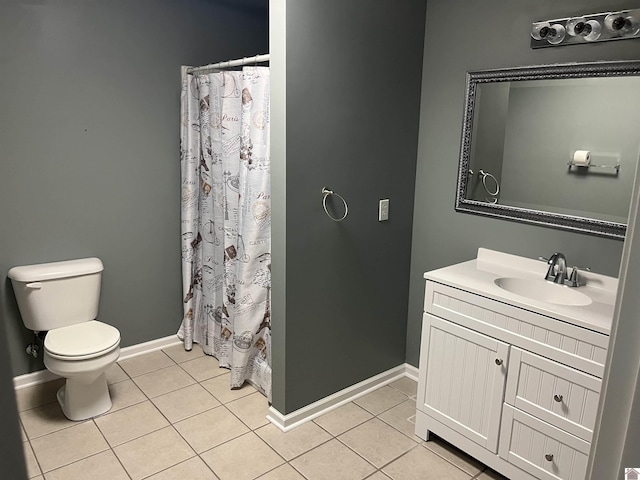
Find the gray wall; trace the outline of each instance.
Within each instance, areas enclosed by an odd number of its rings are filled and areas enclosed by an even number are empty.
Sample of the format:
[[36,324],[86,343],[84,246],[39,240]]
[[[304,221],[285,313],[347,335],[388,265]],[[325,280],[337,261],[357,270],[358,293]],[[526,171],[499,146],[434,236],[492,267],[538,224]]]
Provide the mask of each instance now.
[[[274,407],[285,414],[404,362],[412,213],[418,123],[425,2],[409,0],[379,0],[364,2],[297,0],[286,2],[286,185],[279,184],[283,175],[274,176],[272,191],[286,191],[286,226],[279,225],[278,213],[273,213],[276,230],[286,228],[286,237],[274,232],[274,264],[286,260],[286,285],[280,283],[283,276],[274,275],[273,291],[286,288],[286,297],[274,296],[274,337],[285,338],[286,371],[274,370]],[[341,223],[332,222],[323,212],[321,190],[326,185],[348,200],[349,216]],[[377,222],[378,199],[390,198],[390,221],[382,223]],[[281,242],[286,242],[286,259],[276,257]],[[333,215],[342,213],[339,202]]]
[[[424,60],[413,233],[407,337],[407,362],[418,366],[424,283],[422,275],[425,271],[474,258],[478,247],[485,247],[534,258],[557,251],[565,252],[570,263],[592,267],[597,272],[617,276],[623,242],[502,220],[455,212],[454,205],[466,72],[470,70],[579,61],[638,59],[638,40],[532,50],[529,46],[529,34],[532,21],[587,13],[640,7],[640,1],[568,0],[561,2],[550,0],[488,0],[484,2],[470,2],[463,0],[429,0],[427,7]],[[449,23],[442,18],[456,18],[456,25],[454,33]]]
[[267,1],[238,2],[150,0],[86,0],[2,1],[0,59],[3,73],[0,77],[0,273],[0,315],[6,329],[14,375],[44,368],[39,360],[30,359],[23,351],[31,336],[21,323],[10,282],[4,277],[10,266],[93,256],[101,258],[105,265],[99,319],[120,329],[123,347],[176,333],[181,320],[179,121],[180,64],[199,65],[268,51]]

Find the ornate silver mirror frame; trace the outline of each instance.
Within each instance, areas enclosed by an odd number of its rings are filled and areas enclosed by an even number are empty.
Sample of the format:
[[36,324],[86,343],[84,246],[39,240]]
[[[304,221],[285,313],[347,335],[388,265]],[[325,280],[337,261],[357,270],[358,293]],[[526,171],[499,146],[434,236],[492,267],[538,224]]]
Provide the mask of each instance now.
[[455,206],[455,211],[508,219],[516,221],[581,232],[612,238],[624,238],[626,231],[626,224],[563,214],[467,199],[466,194],[470,171],[470,160],[475,101],[478,87],[484,83],[517,81],[628,76],[640,76],[640,61],[623,61],[619,62],[604,62],[561,64],[511,68],[468,72],[466,80],[466,92]]

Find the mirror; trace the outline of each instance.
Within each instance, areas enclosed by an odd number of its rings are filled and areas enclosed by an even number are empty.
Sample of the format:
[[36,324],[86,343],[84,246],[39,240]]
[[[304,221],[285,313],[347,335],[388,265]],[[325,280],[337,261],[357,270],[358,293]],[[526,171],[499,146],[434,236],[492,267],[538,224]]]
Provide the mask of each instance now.
[[640,62],[599,62],[578,64],[565,64],[467,72],[466,97],[455,210],[464,212],[498,217],[615,238],[624,238],[628,212],[640,147],[640,94]]

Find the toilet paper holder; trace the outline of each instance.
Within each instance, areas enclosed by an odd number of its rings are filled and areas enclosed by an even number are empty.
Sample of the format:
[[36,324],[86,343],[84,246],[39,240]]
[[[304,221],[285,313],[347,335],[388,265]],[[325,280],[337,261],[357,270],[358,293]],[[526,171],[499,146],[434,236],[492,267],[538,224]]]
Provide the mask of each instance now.
[[588,163],[574,162],[573,157],[567,164],[570,172],[572,171],[572,167],[576,167],[576,169],[585,168],[585,169],[592,168],[596,168],[615,169],[615,175],[618,175],[621,167],[620,162],[620,158],[619,154],[613,154],[599,153],[593,152],[592,156],[593,155],[598,158],[603,156],[608,157],[612,157],[616,159],[616,164],[595,164],[590,162]]

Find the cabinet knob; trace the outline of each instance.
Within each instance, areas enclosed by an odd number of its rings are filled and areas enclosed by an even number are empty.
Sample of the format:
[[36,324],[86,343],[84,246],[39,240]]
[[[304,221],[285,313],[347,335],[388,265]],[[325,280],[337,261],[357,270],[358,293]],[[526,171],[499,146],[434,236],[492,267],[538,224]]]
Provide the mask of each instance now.
[[553,461],[554,455],[552,454],[545,454],[545,459],[550,462]]
[[563,395],[561,395],[555,394],[554,397],[553,397],[556,402],[562,402],[563,400]]
[[495,364],[499,366],[503,364],[503,360],[501,359],[497,359],[496,357],[495,362]]

